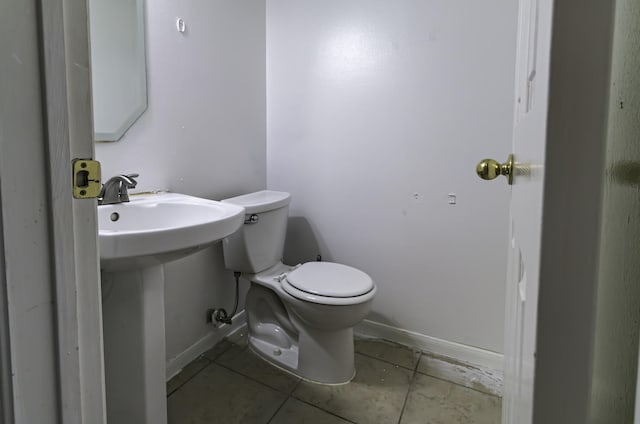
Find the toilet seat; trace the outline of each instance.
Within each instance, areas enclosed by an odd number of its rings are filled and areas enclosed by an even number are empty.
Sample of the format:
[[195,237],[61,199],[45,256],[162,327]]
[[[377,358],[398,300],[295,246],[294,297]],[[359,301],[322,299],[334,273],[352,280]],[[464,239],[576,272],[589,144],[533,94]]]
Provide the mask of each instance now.
[[288,273],[281,283],[285,292],[299,299],[315,303],[331,305],[346,305],[359,303],[367,301],[375,295],[375,285],[367,274],[355,268],[340,264],[327,262],[308,262]]

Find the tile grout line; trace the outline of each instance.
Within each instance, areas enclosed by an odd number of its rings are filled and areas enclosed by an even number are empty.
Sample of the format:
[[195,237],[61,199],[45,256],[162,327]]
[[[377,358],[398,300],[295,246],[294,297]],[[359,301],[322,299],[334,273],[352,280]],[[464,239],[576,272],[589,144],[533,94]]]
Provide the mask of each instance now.
[[[208,358],[208,362],[212,362],[224,369],[240,377],[244,377],[249,381],[253,381],[259,385],[268,389],[273,393],[280,393],[284,395],[281,402],[270,416],[262,414],[259,423],[274,423],[284,419],[286,421],[286,416],[291,413],[290,407],[284,409],[285,404],[295,401],[300,403],[306,405],[307,411],[315,410],[317,415],[323,413],[328,420],[332,416],[344,423],[357,424],[358,421],[352,421],[325,409],[321,405],[316,405],[302,399],[298,399],[296,391],[299,390],[303,381],[299,379],[293,382],[291,390],[284,390],[278,389],[242,373],[247,368],[239,367],[238,371],[218,362],[222,360],[222,356],[235,346],[242,352],[246,351],[249,347],[231,344],[222,352],[215,356],[215,361]],[[408,400],[412,393],[414,394],[417,387],[417,380],[420,376],[424,376],[445,382],[454,386],[460,386],[493,397],[497,396],[438,377],[427,374],[423,372],[418,372],[421,361],[426,359],[424,354],[416,352],[418,357],[411,369],[405,367],[384,359],[357,352],[364,358],[368,358],[374,361],[378,361],[379,365],[387,364],[402,370],[410,371],[410,380],[399,411],[399,416],[395,423],[399,424],[404,422],[404,413],[412,414],[413,408],[408,410]],[[182,384],[179,389],[185,384],[210,365],[208,364]],[[414,395],[414,404],[416,399]],[[294,408],[296,410],[302,407]]]
[[[347,422],[351,424],[357,424],[350,420],[340,416],[330,411],[328,411],[318,406],[296,397],[294,393],[299,386],[303,383],[302,379],[296,376],[297,380],[295,386],[291,389],[283,403],[269,420],[267,424],[272,421],[280,410],[289,399],[292,399],[300,402]],[[222,364],[216,362],[216,364],[235,373],[250,379],[271,389],[284,394],[283,392],[265,384],[250,377],[233,370]],[[262,358],[258,358],[266,362],[267,364],[269,363]],[[244,350],[250,348],[246,346]],[[268,364],[272,367],[274,365]],[[278,369],[278,367],[274,367]]]
[[398,424],[400,424],[402,420],[408,401],[409,396],[415,380],[415,378],[418,372],[417,371],[420,362],[423,354],[420,354],[420,355],[415,365],[413,370],[412,375],[408,389],[401,410],[400,415],[398,419]]
[[[179,390],[194,378],[201,372],[210,365],[215,362],[211,360],[203,354],[203,355],[197,358],[193,361],[183,368],[181,372],[183,372],[186,368],[188,366],[200,359],[204,359],[207,361],[206,365],[201,368],[190,377],[183,382],[170,392],[167,391],[167,396],[166,394],[167,399]],[[173,377],[174,378],[180,375],[180,373]]]
[[333,412],[324,409],[317,405],[315,405],[305,400],[295,397],[293,394],[289,397],[307,405],[320,410],[328,414],[338,418],[349,423],[353,424],[357,424],[356,422],[341,416]]
[[398,420],[398,424],[400,424],[402,420],[406,407],[411,390],[413,386],[416,373],[416,371],[413,371],[412,377],[409,384],[402,407],[400,413]]
[[[422,375],[424,375],[459,386],[484,394],[502,399],[503,397],[496,394],[485,392],[472,387],[469,387],[442,377],[438,377],[427,373],[418,371],[418,366],[423,356],[435,357],[439,356],[430,351],[414,350],[407,346],[399,344],[400,348],[409,349],[420,356],[416,364],[413,368],[414,371]],[[355,351],[355,353],[374,359],[382,361],[386,363],[406,369],[410,370],[412,369],[383,358],[371,355],[367,353],[359,351]],[[387,343],[395,344],[397,343],[381,338],[377,338],[373,339],[364,339],[367,340],[373,340],[380,341],[386,344]],[[473,368],[473,364],[470,364]]]
[[[333,412],[326,410],[320,406],[298,398],[295,394],[303,381],[302,379],[298,379],[292,386],[291,390],[282,390],[271,386],[239,371],[237,371],[219,362],[223,356],[236,346],[242,354],[247,350],[251,351],[247,345],[242,345],[231,342],[227,340],[229,344],[216,355],[209,357],[204,354],[195,359],[189,364],[183,368],[182,372],[190,365],[202,359],[205,364],[172,391],[167,393],[167,399],[175,394],[204,370],[214,364],[240,377],[242,377],[274,392],[283,395],[284,399],[275,411],[270,418],[262,417],[268,419],[264,423],[271,423],[282,410],[287,402],[292,399],[300,402],[342,420],[347,423],[356,424],[356,422],[343,417]],[[402,370],[410,371],[411,373],[409,384],[407,390],[400,412],[397,424],[401,424],[405,412],[407,412],[408,399],[416,383],[418,375],[436,379],[452,385],[461,387],[494,398],[502,399],[502,397],[495,394],[486,392],[472,387],[424,372],[418,371],[420,363],[428,354],[418,351],[413,351],[418,357],[412,369],[385,359],[361,352],[354,352],[354,353],[381,363],[390,365]],[[270,363],[264,359],[257,356],[268,364]],[[430,368],[425,367],[426,371]]]
[[[213,364],[219,365],[217,359],[226,353],[230,349],[234,346],[238,346],[234,343],[230,341],[228,346],[215,356],[215,359],[212,359],[207,356],[208,351],[197,357],[197,358],[190,362],[177,374],[172,378],[175,378],[181,374],[188,366],[194,363],[200,359],[203,359],[207,361],[206,365],[198,370],[190,377],[177,387],[171,391],[172,392],[167,391],[167,399],[172,395],[179,390],[186,384],[192,380],[206,368],[210,365]],[[217,342],[213,347],[217,346],[220,342]],[[214,348],[208,349],[210,350]]]
[[503,397],[492,393],[488,393],[477,389],[472,387],[469,387],[463,384],[458,383],[454,381],[449,380],[445,378],[436,376],[425,372],[421,372],[418,370],[419,364],[424,356],[429,356],[429,353],[422,353],[415,368],[415,372],[418,374],[433,378],[468,389],[490,396],[502,399]]
[[[353,353],[362,355],[369,358],[379,360],[386,363],[396,366],[400,367],[407,370],[415,370],[415,365],[413,368],[409,368],[403,365],[398,364],[388,360],[378,357],[367,354],[362,352],[357,351]],[[417,367],[417,362],[416,365]]]
[[[232,347],[236,344],[229,342],[229,346],[224,349],[216,355],[214,360],[205,355],[208,351],[202,354],[188,364],[173,378],[177,377],[181,373],[190,365],[201,359],[207,360],[207,364],[201,368],[195,373],[181,384],[176,387],[175,389],[170,392],[167,391],[166,397],[168,398],[179,390],[187,383],[197,376],[201,372],[211,364],[217,364],[216,360],[225,353]],[[212,347],[210,350],[214,348]]]
[[290,397],[291,396],[286,396],[280,405],[277,409],[267,421],[266,424],[269,424],[277,415],[283,407]]
[[296,384],[293,388],[289,394],[289,396],[292,396],[294,392],[295,392],[302,382],[302,379],[299,378]]
[[213,362],[216,363],[214,364],[229,371],[242,377],[246,378],[267,388],[285,396],[290,396],[290,393],[287,393],[281,390],[268,385],[250,376],[244,374],[229,367],[229,366],[217,362]]
[[[354,354],[359,354],[368,358],[374,359],[406,370],[413,371],[412,378],[412,383],[416,374],[420,374],[446,382],[490,396],[502,399],[502,397],[492,393],[488,393],[444,378],[418,371],[418,368],[423,356],[428,356],[432,353],[421,351],[412,351],[412,352],[416,353],[419,357],[414,366],[410,368],[404,366],[382,358],[370,355],[366,353],[358,351],[354,351]],[[230,346],[222,353],[217,356],[215,360],[211,361],[232,371],[231,369],[217,362],[217,359],[225,352],[231,348]],[[242,346],[233,342],[229,342],[232,346],[236,346],[242,348],[242,351],[248,349],[248,346]],[[298,383],[288,395],[292,395],[302,381],[302,379],[299,379]],[[265,384],[261,383],[266,386],[283,393],[279,390]],[[247,377],[252,379],[253,381],[260,382],[247,376]],[[233,371],[237,373],[244,376],[244,374]],[[267,363],[269,362],[260,357]],[[379,339],[385,341],[385,339]],[[404,348],[410,348],[402,346]]]
[[[226,369],[235,373],[246,377],[258,383],[284,394],[285,392],[265,384],[246,375],[232,369],[218,361],[219,358],[234,346],[240,348],[243,353],[249,346],[243,346],[229,341],[229,346],[225,349],[216,355],[214,360],[208,357],[204,353],[189,364],[187,366],[202,358],[208,361],[206,365],[172,391],[167,393],[167,398],[176,392],[212,363],[214,363]],[[442,377],[437,376],[427,373],[418,371],[419,364],[423,356],[429,353],[419,353],[420,357],[412,369],[385,359],[367,354],[362,352],[353,352],[362,355],[368,358],[374,359],[404,369],[413,371],[412,378],[412,382],[415,377],[416,373],[443,381],[480,393],[497,398],[502,399],[502,396],[487,392],[452,381]],[[292,395],[302,381],[300,378],[294,387],[287,395]]]
[[446,379],[441,377],[435,376],[421,372],[416,371],[416,373],[427,377],[436,379],[445,382],[449,383],[456,386],[471,390],[478,393],[500,399],[504,398],[495,394],[484,392],[480,390],[457,383]]
[[[299,387],[303,380],[298,377],[296,384],[288,394],[281,391],[255,379],[232,369],[227,366],[216,361],[212,361],[217,365],[233,373],[246,378],[263,386],[286,396],[283,402],[267,422],[267,424],[272,421],[285,404],[287,400],[292,399],[296,400],[322,411],[347,422],[347,423],[356,424],[356,423],[329,411],[298,398],[294,394],[295,390]],[[249,346],[244,347],[237,345],[235,346],[241,347],[243,353]],[[217,358],[221,356],[220,354]]]
[[[214,360],[217,359],[232,348],[233,346],[237,346],[237,344],[225,338],[222,340],[226,340],[228,342],[228,346],[225,348],[217,355],[216,356]],[[221,343],[220,342],[215,345],[214,344],[214,348],[217,344]]]
[[414,376],[418,371],[419,365],[422,359],[423,354],[420,354],[413,369],[414,373]]

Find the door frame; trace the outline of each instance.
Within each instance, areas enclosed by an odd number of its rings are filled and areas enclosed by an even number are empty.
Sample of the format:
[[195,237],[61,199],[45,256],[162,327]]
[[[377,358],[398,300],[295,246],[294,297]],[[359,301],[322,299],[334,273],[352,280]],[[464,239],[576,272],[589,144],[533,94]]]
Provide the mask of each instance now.
[[615,0],[596,1],[565,0],[554,2],[550,71],[550,78],[541,253],[533,421],[537,424],[587,422],[592,372],[592,352],[596,307],[600,230],[607,127]]
[[[4,422],[23,422],[106,423],[102,337],[101,298],[95,199],[81,200],[72,198],[72,158],[92,158],[94,153],[91,105],[91,95],[87,0],[9,0],[3,7],[0,20],[9,35],[0,46],[6,48],[2,65],[10,69],[17,62],[25,72],[11,74],[14,80],[0,82],[0,110],[7,111],[10,128],[0,135],[4,159],[0,163],[0,184],[2,217],[0,279],[5,289],[8,323],[0,352],[10,351],[10,363],[3,361],[2,377]],[[23,106],[32,114],[19,116],[13,103],[21,87],[29,92]],[[39,197],[42,220],[22,218],[34,215],[32,204],[22,199]],[[47,362],[31,370],[25,357]],[[30,306],[26,303],[30,297],[40,298],[42,303]],[[23,232],[9,230],[21,224]],[[33,246],[45,246],[36,252]],[[39,384],[48,388],[33,389]]]
[[[92,104],[88,0],[41,0],[41,18],[45,64],[46,110],[48,126],[49,175],[51,184],[53,235],[52,252],[55,259],[58,312],[58,333],[61,379],[61,394],[64,423],[97,422],[101,416],[106,423],[106,412],[102,325],[102,308],[100,270],[97,236],[97,199],[73,199],[70,166],[72,158],[94,158],[94,138]],[[77,354],[68,354],[77,346]],[[58,107],[65,104],[68,108]]]
[[[590,361],[597,269],[600,209],[607,113],[614,1],[586,2],[579,0],[555,1],[551,61],[545,191],[543,209],[542,249],[534,404],[534,421],[542,423],[563,422],[583,422],[576,417],[585,417],[590,387]],[[3,160],[0,172],[3,227],[8,228],[18,206],[6,188],[19,179],[45,189],[48,211],[47,231],[33,241],[49,245],[50,279],[39,283],[52,287],[56,306],[52,311],[53,326],[42,325],[33,337],[53,338],[58,359],[57,410],[40,412],[51,420],[69,423],[106,422],[105,412],[99,265],[97,246],[95,200],[72,200],[70,162],[73,157],[93,158],[89,53],[86,0],[9,0],[11,4],[32,2],[38,14],[10,16],[0,12],[0,20],[9,30],[36,23],[40,37],[37,44],[27,47],[38,52],[40,63],[41,102],[34,105],[33,111],[43,111],[43,138],[29,147],[34,156],[43,155],[47,172],[33,172],[33,164],[26,161]],[[25,256],[20,258],[8,252],[28,244],[4,230],[0,266],[0,282],[6,283],[8,305],[22,287],[11,282],[32,279],[24,266]],[[15,342],[25,310],[8,309],[12,380],[3,379],[3,388],[10,383],[14,405],[2,403],[2,414],[15,412],[15,398],[23,386],[22,373],[15,360],[23,346]],[[8,96],[0,96],[2,107],[10,107]]]

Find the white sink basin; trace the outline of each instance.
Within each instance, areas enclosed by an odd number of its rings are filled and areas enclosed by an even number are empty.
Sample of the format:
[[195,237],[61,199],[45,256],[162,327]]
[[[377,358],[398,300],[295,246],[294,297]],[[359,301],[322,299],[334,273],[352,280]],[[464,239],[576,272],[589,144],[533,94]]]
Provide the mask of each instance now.
[[98,207],[99,239],[101,269],[109,271],[119,271],[129,269],[137,269],[164,263],[193,253],[233,233],[244,223],[244,209],[240,206],[174,193],[161,193],[163,194],[133,195],[130,202],[112,205],[102,205]]

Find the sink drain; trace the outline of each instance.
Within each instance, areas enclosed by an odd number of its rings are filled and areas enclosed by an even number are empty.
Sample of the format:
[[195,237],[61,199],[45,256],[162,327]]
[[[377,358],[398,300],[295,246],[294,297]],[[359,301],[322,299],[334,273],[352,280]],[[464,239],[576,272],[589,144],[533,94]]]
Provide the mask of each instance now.
[[119,220],[120,216],[119,213],[115,212],[110,215],[110,220],[114,222]]

